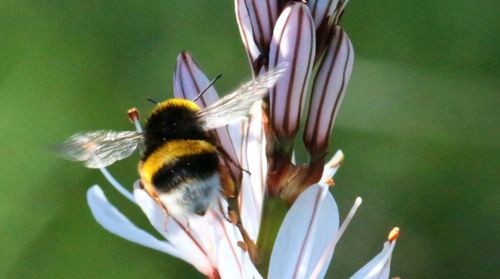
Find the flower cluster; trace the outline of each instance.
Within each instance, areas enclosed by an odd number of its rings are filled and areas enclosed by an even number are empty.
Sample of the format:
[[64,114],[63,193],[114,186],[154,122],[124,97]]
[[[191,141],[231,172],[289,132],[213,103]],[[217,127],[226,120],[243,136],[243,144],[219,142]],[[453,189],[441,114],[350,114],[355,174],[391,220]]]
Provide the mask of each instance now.
[[[236,15],[241,35],[250,62],[252,74],[256,77],[281,64],[287,64],[285,72],[267,98],[255,104],[248,118],[226,127],[215,130],[217,141],[226,155],[220,158],[236,190],[233,198],[220,199],[202,216],[190,217],[188,226],[172,217],[166,218],[164,210],[136,183],[131,193],[114,179],[104,167],[100,169],[114,187],[140,207],[154,227],[164,239],[158,239],[135,225],[107,200],[101,188],[97,185],[88,189],[87,200],[93,216],[108,231],[136,243],[182,259],[210,278],[321,278],[325,276],[336,245],[361,203],[361,198],[357,198],[352,209],[341,225],[337,205],[328,188],[335,183],[332,178],[343,160],[343,153],[339,151],[327,162],[328,146],[332,127],[351,74],[354,58],[352,45],[348,36],[338,24],[347,2],[342,0],[290,1],[266,0],[235,0]],[[179,55],[174,76],[174,97],[193,100],[210,82],[189,53],[185,52]],[[351,278],[388,278],[392,253],[400,230],[395,228],[391,232],[381,252],[354,274]],[[283,200],[290,207],[283,220],[277,220],[281,225],[271,247],[262,247],[261,237],[267,233],[262,231],[261,224],[275,213],[262,210],[273,199]],[[310,158],[306,164],[295,164],[294,145],[299,130],[310,79],[312,83],[304,131],[302,139]],[[196,102],[201,108],[218,101],[216,89],[212,86]],[[136,113],[130,115],[139,130],[140,124]],[[236,208],[237,218],[232,219],[228,208]],[[259,254],[267,248],[271,251],[268,258]],[[240,168],[230,161],[239,163]]]

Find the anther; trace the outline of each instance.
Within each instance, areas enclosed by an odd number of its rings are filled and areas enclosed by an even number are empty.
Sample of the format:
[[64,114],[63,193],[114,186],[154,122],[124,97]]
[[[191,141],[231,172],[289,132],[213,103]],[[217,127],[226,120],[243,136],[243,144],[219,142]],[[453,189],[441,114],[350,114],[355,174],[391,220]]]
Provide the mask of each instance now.
[[390,232],[388,236],[388,241],[392,242],[393,241],[397,239],[398,239],[398,238],[400,234],[400,229],[398,227],[394,227]]
[[140,116],[139,111],[134,107],[130,109],[127,112],[129,120],[133,123],[135,127],[137,132],[142,133],[143,130],[140,121],[139,122]]
[[335,180],[334,182],[333,178],[328,178],[324,181],[328,186],[332,187],[335,186]]
[[138,120],[140,117],[138,110],[134,107],[132,108],[130,108],[127,112],[129,119],[133,124],[134,122],[134,121]]

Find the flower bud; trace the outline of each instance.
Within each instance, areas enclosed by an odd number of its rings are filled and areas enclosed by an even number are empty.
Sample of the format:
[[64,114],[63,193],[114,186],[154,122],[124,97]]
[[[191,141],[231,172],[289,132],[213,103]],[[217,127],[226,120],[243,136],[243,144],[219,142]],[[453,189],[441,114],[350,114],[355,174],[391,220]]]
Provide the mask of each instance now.
[[331,40],[325,56],[321,63],[313,85],[312,94],[306,125],[303,138],[307,150],[311,155],[313,160],[325,155],[328,148],[329,138],[337,112],[338,112],[343,97],[352,71],[354,56],[352,45],[346,33],[338,26],[336,26]]
[[273,68],[282,63],[287,63],[289,66],[270,94],[270,105],[269,109],[271,125],[278,141],[282,139],[291,140],[295,137],[300,125],[300,119],[303,103],[307,89],[308,78],[310,76],[315,54],[315,32],[313,20],[309,12],[309,8],[303,3],[293,2],[286,6],[278,19],[274,31],[270,47],[269,62],[269,67]]

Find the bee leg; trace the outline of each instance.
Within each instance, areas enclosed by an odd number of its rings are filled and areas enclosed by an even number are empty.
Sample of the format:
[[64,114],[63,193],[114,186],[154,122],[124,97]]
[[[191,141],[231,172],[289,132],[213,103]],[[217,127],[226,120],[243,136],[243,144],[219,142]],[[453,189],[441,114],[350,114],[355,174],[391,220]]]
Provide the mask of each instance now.
[[228,210],[227,215],[223,212],[221,210],[221,214],[226,221],[234,225],[237,225],[239,220],[238,213],[234,210],[228,207]]
[[247,174],[251,175],[250,171],[247,170],[241,167],[241,165],[237,162],[234,161],[225,150],[222,146],[218,146],[217,150],[219,151],[221,155],[225,158],[232,164],[240,170],[247,173]]

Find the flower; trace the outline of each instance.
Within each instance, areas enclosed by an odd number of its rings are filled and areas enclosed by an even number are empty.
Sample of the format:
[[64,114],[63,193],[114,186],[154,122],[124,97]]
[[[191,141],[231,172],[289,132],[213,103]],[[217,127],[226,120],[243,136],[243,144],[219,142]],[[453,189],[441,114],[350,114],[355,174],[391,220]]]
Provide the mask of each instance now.
[[[109,182],[126,197],[141,208],[154,228],[159,232],[163,239],[158,239],[135,225],[107,200],[101,188],[96,185],[87,190],[87,202],[96,221],[108,231],[130,241],[182,259],[210,278],[321,278],[325,276],[337,243],[363,201],[358,197],[341,226],[337,205],[329,189],[334,184],[333,177],[345,157],[340,150],[325,164],[332,127],[351,74],[354,58],[351,40],[338,24],[348,1],[322,0],[301,2],[269,0],[235,0],[237,19],[254,78],[285,62],[289,66],[267,98],[254,104],[248,119],[215,130],[218,145],[227,156],[221,156],[221,160],[234,185],[235,195],[226,199],[220,197],[204,216],[192,216],[187,224],[168,215],[136,182],[132,194],[113,178],[106,168],[100,169]],[[174,82],[174,97],[193,99],[211,83],[189,53],[183,52],[178,56]],[[351,278],[388,278],[392,253],[400,230],[396,227],[391,233],[381,252],[354,274]],[[295,162],[293,144],[299,131],[310,79],[312,79],[311,101],[308,108],[303,141],[310,158],[308,163],[300,165]],[[290,207],[284,217],[265,209],[274,200],[284,200]],[[212,86],[196,102],[201,108],[218,100],[216,89]],[[278,235],[269,237],[273,240],[269,243],[264,240],[270,233],[261,226],[280,224]],[[129,113],[138,131],[142,130],[136,111]],[[229,205],[236,210],[236,219],[227,209]],[[239,162],[240,168],[231,162]]]

